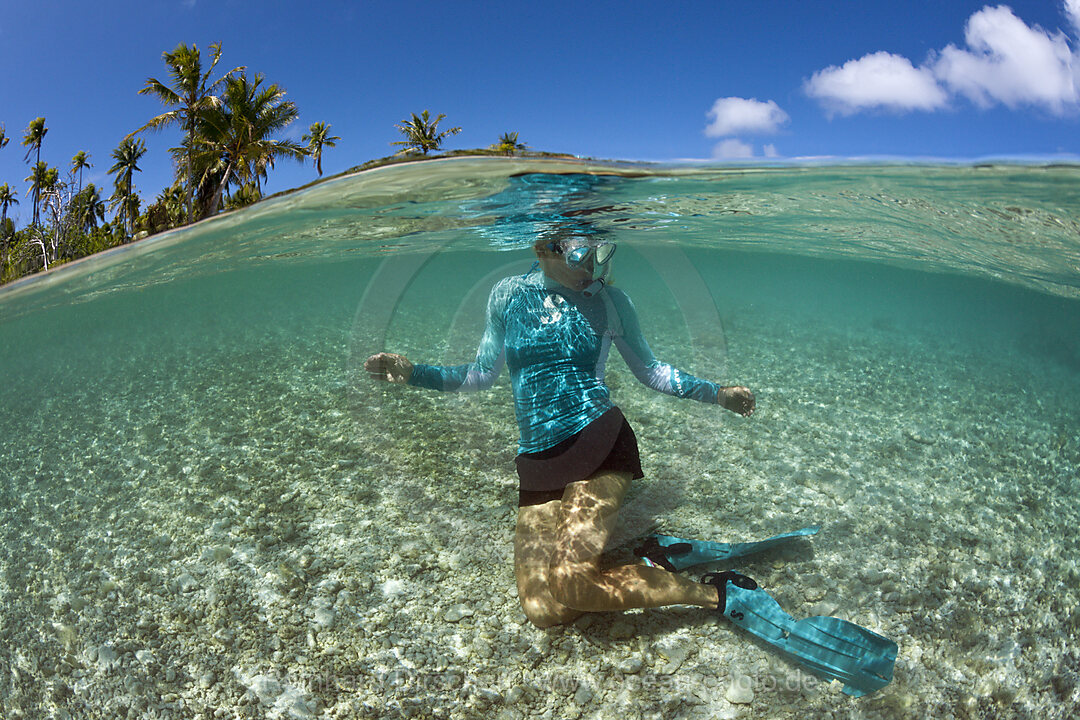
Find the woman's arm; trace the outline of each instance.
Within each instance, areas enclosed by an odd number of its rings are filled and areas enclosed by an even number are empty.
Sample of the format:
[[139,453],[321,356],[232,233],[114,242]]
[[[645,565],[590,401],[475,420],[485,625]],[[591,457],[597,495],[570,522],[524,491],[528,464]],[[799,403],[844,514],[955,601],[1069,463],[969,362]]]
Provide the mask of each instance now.
[[657,391],[677,397],[694,399],[702,402],[718,404],[744,417],[753,413],[755,406],[755,397],[749,389],[741,386],[722,387],[684,372],[655,358],[641,331],[637,313],[628,296],[620,291],[612,292],[616,288],[609,288],[613,305],[619,315],[622,333],[616,337],[614,342],[636,378],[645,385]]
[[505,331],[503,313],[508,295],[503,280],[494,287],[488,301],[485,330],[478,348],[475,359],[472,363],[453,366],[414,364],[403,356],[391,353],[379,353],[368,358],[365,364],[365,369],[373,379],[401,383],[443,391],[460,392],[476,391],[490,388],[501,370],[505,357],[503,345]]

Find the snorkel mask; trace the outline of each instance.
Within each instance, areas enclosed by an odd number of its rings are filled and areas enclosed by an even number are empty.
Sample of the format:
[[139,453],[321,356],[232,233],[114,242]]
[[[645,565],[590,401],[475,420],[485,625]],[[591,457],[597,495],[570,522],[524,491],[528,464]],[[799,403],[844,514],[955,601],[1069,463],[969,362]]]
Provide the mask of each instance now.
[[582,292],[585,297],[590,297],[598,292],[605,286],[610,269],[610,262],[617,246],[611,242],[597,242],[575,237],[563,242],[561,246],[564,259],[568,267],[587,270],[591,273],[592,281]]
[[[610,269],[610,262],[616,248],[615,243],[591,240],[585,237],[575,236],[565,240],[548,243],[547,249],[561,255],[568,267],[577,270],[587,270],[590,274],[592,282],[581,291],[585,297],[592,297],[605,286]],[[530,272],[535,269],[540,263],[536,262]]]

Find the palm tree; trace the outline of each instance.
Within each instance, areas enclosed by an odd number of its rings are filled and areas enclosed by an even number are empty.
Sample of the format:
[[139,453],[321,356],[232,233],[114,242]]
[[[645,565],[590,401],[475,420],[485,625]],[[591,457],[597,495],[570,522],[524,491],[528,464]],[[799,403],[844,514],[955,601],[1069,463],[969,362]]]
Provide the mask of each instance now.
[[179,182],[162,190],[152,204],[146,208],[145,216],[146,220],[146,229],[151,235],[183,224],[185,217],[185,201],[184,192]]
[[518,132],[505,132],[500,137],[498,142],[490,147],[492,149],[504,153],[507,155],[513,155],[515,152],[527,149],[526,145],[518,141]]
[[329,136],[330,125],[321,122],[317,122],[310,125],[309,134],[304,134],[301,141],[307,143],[307,153],[313,157],[320,178],[322,174],[321,163],[321,156],[323,147],[336,147],[336,141],[342,138],[335,136]]
[[438,131],[438,124],[445,118],[445,114],[439,114],[432,122],[428,110],[424,110],[419,116],[413,112],[411,119],[404,119],[400,125],[395,126],[406,138],[406,140],[393,142],[390,145],[400,145],[404,147],[396,154],[407,154],[418,151],[425,155],[430,151],[439,149],[444,138],[460,133],[462,128],[454,127],[440,133]]
[[117,219],[123,218],[127,222],[129,235],[134,235],[134,224],[138,214],[139,199],[133,188],[133,173],[142,170],[136,165],[146,151],[145,143],[142,139],[137,140],[127,137],[122,141],[121,145],[112,152],[112,157],[116,161],[108,171],[109,174],[116,173],[115,184],[115,190],[110,203],[110,208],[118,208]]
[[306,156],[305,147],[292,140],[275,140],[270,137],[283,130],[297,118],[299,113],[295,103],[284,99],[285,90],[274,84],[261,88],[264,77],[257,73],[253,80],[243,75],[228,78],[220,104],[200,114],[198,131],[193,149],[177,148],[176,153],[190,153],[200,191],[200,198],[206,201],[206,214],[216,213],[230,184],[242,187],[246,184],[254,184],[255,192],[261,195],[261,181],[277,159],[282,157],[303,161]]
[[225,199],[224,206],[226,210],[233,210],[242,208],[261,200],[261,194],[254,184],[250,183],[246,183],[241,187]]
[[71,174],[74,176],[77,172],[79,176],[79,192],[82,192],[82,170],[94,167],[89,161],[90,155],[84,151],[80,151],[72,158],[71,165]]
[[[2,276],[6,265],[6,255],[8,238],[4,236],[7,225],[7,213],[10,206],[14,204],[18,204],[16,197],[16,191],[12,189],[5,183],[0,186],[0,276]],[[0,142],[1,147],[7,142]]]
[[265,77],[256,73],[253,83],[244,74],[237,78],[231,78],[226,87],[225,101],[232,117],[231,128],[234,135],[246,135],[246,143],[235,144],[248,166],[242,178],[246,181],[254,180],[261,195],[260,178],[266,178],[268,168],[272,169],[277,158],[284,157],[303,162],[306,156],[305,147],[292,140],[272,140],[271,136],[285,129],[300,115],[295,103],[283,99],[287,92],[275,84],[259,89]]
[[8,210],[11,205],[18,204],[16,197],[17,192],[5,183],[0,186],[0,226],[6,218]]
[[199,113],[218,106],[220,102],[214,93],[232,75],[243,70],[243,66],[235,68],[211,83],[210,76],[221,57],[221,43],[215,43],[210,46],[212,61],[205,73],[202,69],[200,52],[194,44],[190,47],[181,42],[172,52],[165,51],[162,56],[173,81],[171,87],[155,78],[149,78],[138,94],[149,94],[156,97],[167,107],[175,108],[152,119],[133,134],[149,129],[158,130],[174,125],[182,126],[185,134],[186,202],[188,223],[192,221],[192,196],[194,184],[193,154]]
[[24,157],[24,161],[29,162],[29,158],[31,154],[36,152],[35,162],[40,162],[40,151],[43,140],[48,131],[43,117],[39,117],[30,122],[25,133],[21,144],[28,147],[27,151]]
[[[29,123],[21,143],[28,148],[23,161],[29,162],[30,154],[36,152],[35,163],[41,166],[40,151],[43,140],[48,131],[43,117],[39,117]],[[39,205],[40,195],[39,188],[35,185],[33,200],[33,215],[32,224],[37,224],[39,217]]]
[[2,149],[9,143],[9,139],[6,135],[5,125],[0,124],[0,149]]
[[47,191],[51,186],[55,184],[58,175],[54,169],[50,169],[45,162],[39,161],[33,166],[31,174],[23,180],[30,183],[30,190],[34,203],[34,215],[32,225],[38,225],[38,211],[40,204],[41,194]]
[[39,163],[42,165],[46,165],[40,188],[41,193],[56,191],[58,189],[59,177],[59,170],[56,168],[47,167],[46,163]]
[[98,221],[104,222],[106,206],[100,195],[98,188],[92,182],[77,193],[71,203],[71,210],[76,227],[83,232],[89,232],[98,227]]

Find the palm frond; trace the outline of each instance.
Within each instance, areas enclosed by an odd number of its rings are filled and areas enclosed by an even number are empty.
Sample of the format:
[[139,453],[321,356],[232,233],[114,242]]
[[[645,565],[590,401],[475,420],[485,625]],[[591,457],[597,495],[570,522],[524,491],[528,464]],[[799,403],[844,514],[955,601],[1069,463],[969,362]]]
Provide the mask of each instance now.
[[173,90],[156,78],[148,78],[144,87],[136,93],[140,95],[152,95],[156,97],[166,106],[181,104],[182,98]]
[[152,131],[158,131],[179,123],[183,121],[184,117],[184,113],[182,109],[175,109],[162,114],[153,118],[144,125],[125,136],[124,140],[132,138],[138,133],[149,130]]

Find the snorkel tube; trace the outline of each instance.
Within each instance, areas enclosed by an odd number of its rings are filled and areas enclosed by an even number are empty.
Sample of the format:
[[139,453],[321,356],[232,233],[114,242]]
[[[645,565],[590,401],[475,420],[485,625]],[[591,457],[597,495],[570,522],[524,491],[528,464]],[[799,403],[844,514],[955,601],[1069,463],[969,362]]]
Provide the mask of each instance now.
[[[593,280],[581,293],[587,298],[590,298],[605,287],[606,283],[606,279],[602,276]],[[606,275],[606,265],[601,274]]]

